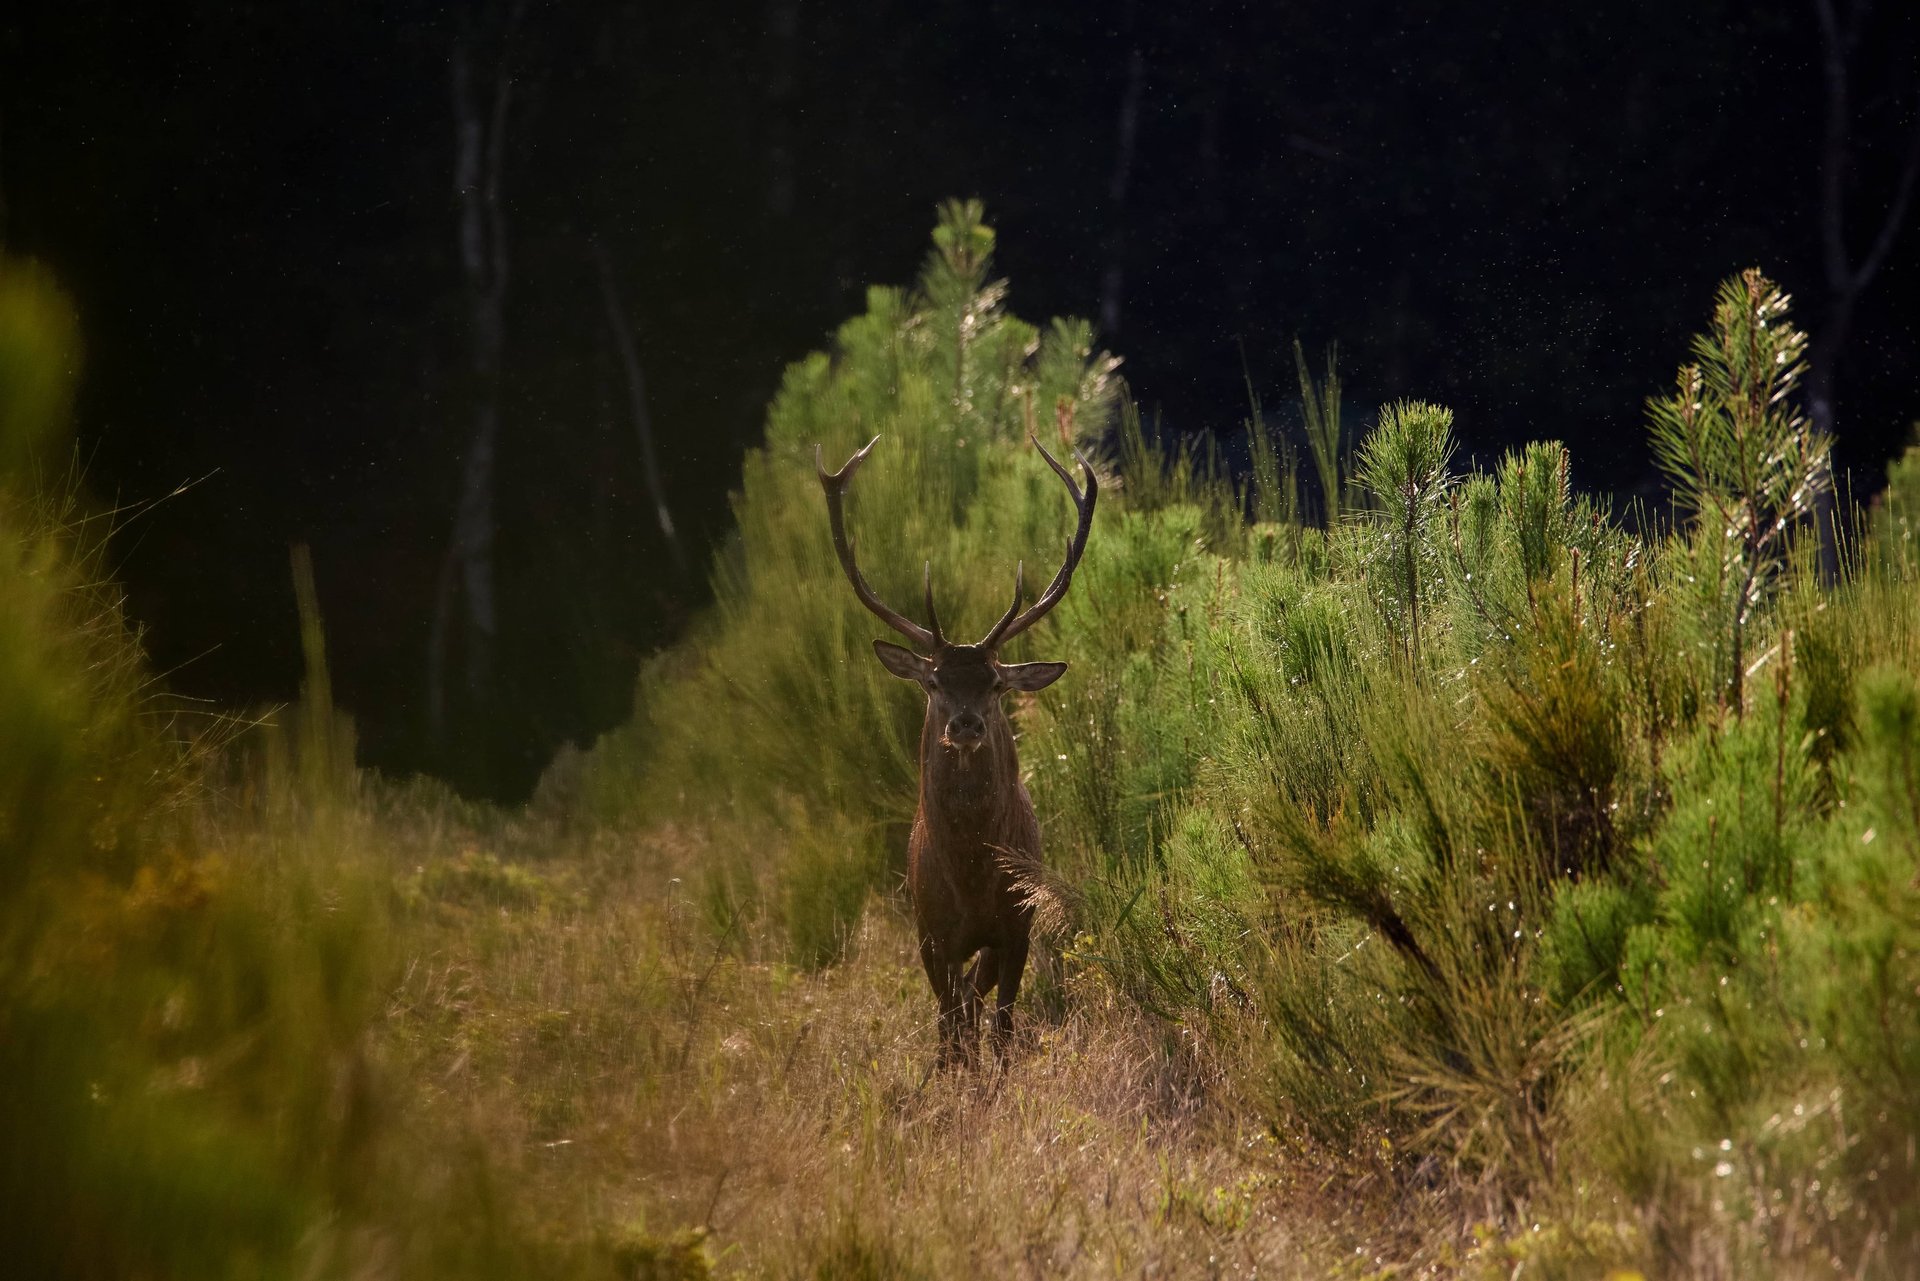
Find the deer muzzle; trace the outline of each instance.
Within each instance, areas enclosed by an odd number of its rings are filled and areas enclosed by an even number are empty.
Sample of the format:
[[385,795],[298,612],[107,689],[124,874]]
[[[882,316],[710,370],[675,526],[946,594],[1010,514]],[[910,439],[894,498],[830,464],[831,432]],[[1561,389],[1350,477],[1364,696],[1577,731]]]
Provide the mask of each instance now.
[[941,740],[945,746],[970,752],[978,749],[985,740],[986,725],[983,717],[974,712],[959,712],[949,719]]

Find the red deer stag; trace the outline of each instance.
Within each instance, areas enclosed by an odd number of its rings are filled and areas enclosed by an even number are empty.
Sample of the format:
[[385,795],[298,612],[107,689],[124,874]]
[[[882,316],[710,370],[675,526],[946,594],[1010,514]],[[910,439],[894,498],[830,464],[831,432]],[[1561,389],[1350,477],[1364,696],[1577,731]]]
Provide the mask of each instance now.
[[916,921],[921,959],[940,1006],[939,1067],[970,1063],[976,1052],[980,1008],[989,992],[998,989],[991,1031],[995,1052],[1003,1062],[1008,1052],[1014,1004],[1026,962],[1033,913],[1023,869],[1038,866],[1041,832],[1020,773],[1013,731],[1000,700],[1008,691],[1041,691],[1065,673],[1065,662],[1001,663],[998,648],[1042,619],[1064,597],[1088,539],[1099,489],[1092,468],[1076,450],[1086,478],[1084,494],[1068,471],[1034,439],[1035,446],[1066,485],[1077,510],[1077,525],[1059,570],[1046,590],[1023,612],[1023,566],[1017,566],[1012,604],[979,644],[955,644],[944,638],[934,606],[929,562],[924,576],[926,628],[880,602],[863,578],[844,527],[843,497],[856,471],[880,438],[876,437],[831,474],[814,451],[838,558],[860,602],[925,655],[876,639],[873,649],[889,673],[919,683],[928,699],[919,750],[919,800],[909,842],[908,884]]

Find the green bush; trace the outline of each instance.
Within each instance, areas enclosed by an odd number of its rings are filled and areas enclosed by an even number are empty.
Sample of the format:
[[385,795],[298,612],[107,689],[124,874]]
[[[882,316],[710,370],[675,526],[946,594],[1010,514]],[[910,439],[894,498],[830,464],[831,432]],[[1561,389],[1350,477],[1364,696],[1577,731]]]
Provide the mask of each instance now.
[[[1727,283],[1673,395],[1650,403],[1650,432],[1685,519],[1631,529],[1574,487],[1574,460],[1559,443],[1529,444],[1486,470],[1456,470],[1449,412],[1420,402],[1386,406],[1350,456],[1337,431],[1337,387],[1302,380],[1326,527],[1302,525],[1294,446],[1270,438],[1256,398],[1251,488],[1187,445],[1155,448],[1129,402],[1103,451],[1110,484],[1077,584],[1032,649],[1072,664],[1066,680],[1015,710],[1038,812],[1069,965],[1156,1018],[1182,1025],[1290,1130],[1416,1181],[1443,1167],[1507,1208],[1601,1185],[1636,1200],[1653,1248],[1765,1259],[1782,1243],[1847,1257],[1920,1240],[1900,1198],[1914,1185],[1915,949],[1912,673],[1920,666],[1920,597],[1905,546],[1905,465],[1840,583],[1823,582],[1802,522],[1827,482],[1826,447],[1794,404],[1804,342],[1773,283],[1751,271]],[[881,596],[910,604],[928,556],[948,621],[995,613],[1015,557],[1042,564],[1067,523],[1061,494],[1018,445],[1025,428],[1052,417],[1100,445],[1114,386],[1078,326],[1035,332],[1006,317],[983,268],[991,237],[970,206],[947,209],[917,294],[879,290],[826,354],[793,366],[735,500],[741,535],[719,564],[715,618],[643,683],[638,727],[595,754],[598,795],[645,794],[650,812],[758,823],[773,833],[754,872],[799,961],[832,961],[913,812],[916,696],[882,675],[865,650],[877,630],[842,583],[808,462],[816,440],[834,465],[875,431],[888,437],[856,487],[852,523]],[[1781,1195],[1814,1208],[1790,1224],[1755,1210]],[[1874,1117],[1875,1140],[1839,1139],[1843,1117]],[[1639,1231],[1596,1224],[1597,1240],[1640,1240]]]

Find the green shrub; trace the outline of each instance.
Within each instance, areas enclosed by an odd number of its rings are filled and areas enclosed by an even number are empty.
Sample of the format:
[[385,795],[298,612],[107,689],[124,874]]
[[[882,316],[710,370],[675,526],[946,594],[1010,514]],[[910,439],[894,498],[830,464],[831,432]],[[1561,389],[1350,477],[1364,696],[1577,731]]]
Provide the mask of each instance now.
[[1694,516],[1693,569],[1702,611],[1713,642],[1712,686],[1723,692],[1737,715],[1744,706],[1744,679],[1752,653],[1748,633],[1785,563],[1796,520],[1812,511],[1830,484],[1830,440],[1812,428],[1793,397],[1805,370],[1806,335],[1788,323],[1789,296],[1754,268],[1721,284],[1711,331],[1694,338],[1694,361],[1679,370],[1673,395],[1649,401],[1650,435],[1656,457]]
[[1444,508],[1452,479],[1448,469],[1453,449],[1451,412],[1438,406],[1414,402],[1383,407],[1377,427],[1361,443],[1357,479],[1369,499],[1381,534],[1372,559],[1372,598],[1388,626],[1403,637],[1404,654],[1410,664],[1424,656],[1421,633],[1422,608],[1433,611],[1431,580],[1438,574],[1438,546],[1432,530]]
[[[1799,529],[1825,485],[1827,449],[1794,404],[1803,344],[1776,286],[1752,271],[1726,283],[1674,394],[1651,404],[1654,450],[1676,485],[1683,523],[1629,527],[1574,487],[1574,459],[1559,443],[1528,444],[1486,470],[1454,470],[1450,414],[1422,402],[1386,406],[1349,460],[1337,430],[1337,387],[1302,379],[1327,526],[1302,525],[1295,457],[1266,436],[1256,400],[1252,489],[1188,444],[1157,448],[1129,402],[1102,450],[1111,483],[1074,589],[1032,648],[1072,665],[1061,684],[1014,709],[1069,950],[1064,1001],[1089,977],[1207,1051],[1282,1124],[1417,1185],[1444,1168],[1499,1214],[1568,1196],[1566,1259],[1632,1254],[1765,1259],[1785,1245],[1857,1260],[1913,1236],[1916,1036],[1913,672],[1920,667],[1920,592],[1912,591],[1900,468],[1866,547],[1828,584]],[[1101,446],[1113,370],[1073,325],[1038,333],[1006,317],[984,271],[991,235],[965,207],[947,210],[917,294],[878,290],[825,354],[792,367],[736,501],[741,536],[719,565],[715,618],[644,681],[637,728],[596,752],[587,793],[647,795],[652,815],[715,816],[780,834],[715,878],[714,904],[767,903],[796,962],[831,962],[899,848],[914,800],[916,698],[873,665],[865,644],[878,630],[841,582],[808,458],[817,439],[833,465],[876,431],[889,437],[859,480],[851,522],[881,596],[908,605],[928,556],[948,622],[997,613],[1016,557],[1045,564],[1067,523],[1063,497],[1017,442],[1049,417]],[[1628,1198],[1648,1237],[1589,1214],[1594,1197]],[[1516,1217],[1486,1238],[1518,1261]],[[1811,1209],[1791,1223],[1765,1209],[1786,1196]]]

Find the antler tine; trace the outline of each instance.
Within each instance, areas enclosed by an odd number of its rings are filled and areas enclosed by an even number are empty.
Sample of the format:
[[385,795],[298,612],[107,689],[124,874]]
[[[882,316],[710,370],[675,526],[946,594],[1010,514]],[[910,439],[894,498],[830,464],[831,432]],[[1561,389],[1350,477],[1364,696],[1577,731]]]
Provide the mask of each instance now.
[[1012,603],[982,643],[982,647],[991,647],[996,644],[1007,626],[1013,621],[1021,606],[1024,592],[1024,561],[1019,561],[1016,566],[1016,578]]
[[934,646],[939,647],[945,644],[940,623],[936,612],[931,581],[931,570],[930,561],[926,561],[923,570],[923,585],[925,610]]
[[866,582],[857,565],[852,544],[846,535],[842,499],[858,468],[865,460],[880,438],[877,434],[866,446],[855,452],[841,469],[830,473],[824,468],[819,444],[815,446],[816,469],[827,501],[832,539],[840,563],[861,603],[890,627],[922,648],[935,649],[941,645],[937,626],[931,631],[913,622],[881,602]]
[[1084,492],[1075,483],[1071,473],[1029,431],[1029,438],[1052,469],[1067,487],[1078,513],[1075,532],[1067,545],[1064,561],[1048,587],[1026,612],[1018,612],[1020,585],[1017,571],[1015,604],[981,643],[983,647],[994,647],[1018,635],[1045,616],[1065,594],[1084,551],[1090,531],[1098,493],[1097,477],[1085,455],[1076,448],[1073,455],[1083,468],[1086,484]]

